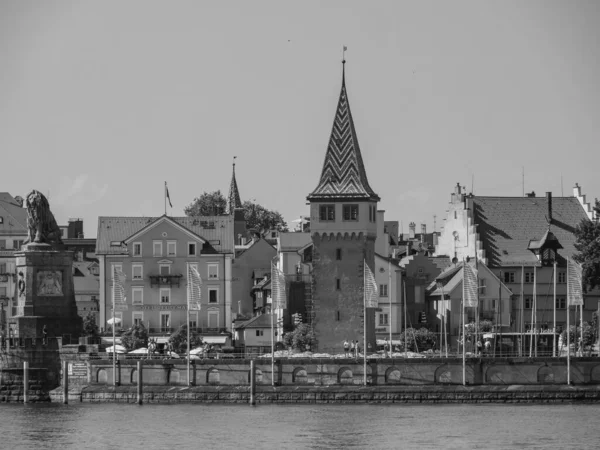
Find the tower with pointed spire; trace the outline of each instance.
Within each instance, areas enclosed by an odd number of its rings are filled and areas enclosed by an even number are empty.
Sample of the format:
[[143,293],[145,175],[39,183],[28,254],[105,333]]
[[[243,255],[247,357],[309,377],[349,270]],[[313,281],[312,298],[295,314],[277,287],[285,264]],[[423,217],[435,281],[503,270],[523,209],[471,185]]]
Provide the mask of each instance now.
[[239,192],[235,174],[235,161],[238,156],[234,156],[232,166],[232,175],[229,192],[227,200],[227,213],[234,216],[234,241],[237,245],[241,245],[243,241],[241,240],[246,238],[246,224],[244,216],[244,210]]
[[323,351],[339,347],[345,339],[356,340],[363,346],[363,331],[366,331],[367,340],[374,352],[376,347],[374,309],[367,309],[367,315],[363,317],[364,263],[374,270],[377,209],[378,196],[369,185],[348,100],[345,82],[345,61],[343,61],[342,84],[334,121],[318,186],[306,197],[310,204],[311,230],[313,245],[313,288],[311,317],[319,348]]
[[235,173],[235,162],[236,156],[234,156],[232,167],[232,175],[228,197],[227,202],[227,208],[229,214],[234,214],[235,208],[242,208],[242,204],[241,199],[238,188]]

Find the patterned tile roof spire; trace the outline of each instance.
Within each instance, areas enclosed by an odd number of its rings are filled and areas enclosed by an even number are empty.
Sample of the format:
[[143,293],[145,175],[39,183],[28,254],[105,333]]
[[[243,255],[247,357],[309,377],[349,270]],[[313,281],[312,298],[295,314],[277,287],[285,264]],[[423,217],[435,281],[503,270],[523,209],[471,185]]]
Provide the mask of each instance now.
[[345,59],[343,62],[342,85],[332,130],[325,158],[319,183],[315,190],[307,196],[308,201],[334,199],[359,199],[379,201],[379,197],[369,185],[351,113],[345,85]]
[[233,156],[233,169],[229,193],[227,201],[227,208],[229,214],[233,214],[235,209],[242,207],[242,203],[239,192],[235,175],[235,160],[238,156]]

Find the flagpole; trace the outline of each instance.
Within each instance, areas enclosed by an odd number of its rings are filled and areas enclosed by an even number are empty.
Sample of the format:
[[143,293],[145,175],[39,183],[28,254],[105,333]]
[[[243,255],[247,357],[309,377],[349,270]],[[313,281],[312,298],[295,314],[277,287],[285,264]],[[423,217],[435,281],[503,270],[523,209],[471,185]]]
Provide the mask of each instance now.
[[167,213],[167,183],[165,180],[164,185],[164,210],[165,216]]
[[556,277],[557,273],[557,263],[555,259],[553,266],[553,300],[554,304],[553,311],[553,357],[556,357],[556,340],[557,342],[556,335],[556,289],[557,281]]
[[465,305],[465,300],[466,278],[465,276],[466,270],[464,258],[463,259],[463,278],[462,301],[462,346],[462,359],[463,359],[462,363],[463,381],[463,385],[466,385],[466,337],[465,332],[466,328]]
[[404,343],[405,350],[405,354],[404,356],[406,359],[407,355],[407,307],[406,286],[406,280],[404,280],[404,306],[403,310],[404,314],[404,338],[405,344]]
[[520,339],[519,356],[523,356],[525,349],[525,342],[523,334],[524,332],[524,273],[524,267],[522,264],[521,269],[521,280],[520,311],[520,315],[519,319],[520,325],[519,329],[520,335]]
[[536,299],[536,266],[532,266],[534,267],[533,278],[533,287],[532,306],[531,304],[532,310],[531,316],[530,335],[530,347],[529,358],[533,357],[534,337],[535,316],[534,315],[536,311],[535,305]]
[[274,318],[275,304],[276,296],[279,294],[275,292],[276,286],[279,286],[279,282],[275,280],[275,276],[278,276],[278,274],[274,269],[274,265],[272,260],[271,265],[271,339],[272,347],[271,368],[271,372],[272,386],[275,386],[274,373]]
[[275,384],[274,373],[274,350],[275,352],[274,345],[274,307],[273,309],[274,303],[274,298],[273,293],[272,291],[271,308],[271,336],[272,348],[271,369],[272,386],[276,385]]
[[190,267],[188,263],[187,278],[188,278],[187,291],[187,372],[188,386],[192,385],[190,377],[191,370],[190,369],[190,290],[191,286],[190,283],[191,279],[190,274]]
[[388,261],[388,282],[389,286],[388,290],[388,294],[390,305],[389,329],[390,340],[389,345],[390,355],[390,359],[392,356],[393,350],[392,339],[392,315],[393,317],[392,308],[392,285],[391,262],[391,257]]
[[112,315],[113,319],[112,321],[113,349],[113,386],[117,387],[116,386],[116,350],[115,321],[115,289],[116,285],[115,274],[115,269],[113,265],[112,270],[112,311],[113,309]]
[[571,284],[569,268],[570,268],[570,261],[568,258],[567,263],[567,300],[566,298],[567,306],[567,329],[566,333],[567,349],[567,385],[570,385],[570,312],[571,298],[570,292]]
[[366,269],[366,259],[364,259],[363,284],[363,319],[364,317],[363,324],[363,377],[364,385],[367,386],[367,376],[366,355],[366,327],[367,323],[366,308],[366,291],[365,287],[366,279],[365,281]]

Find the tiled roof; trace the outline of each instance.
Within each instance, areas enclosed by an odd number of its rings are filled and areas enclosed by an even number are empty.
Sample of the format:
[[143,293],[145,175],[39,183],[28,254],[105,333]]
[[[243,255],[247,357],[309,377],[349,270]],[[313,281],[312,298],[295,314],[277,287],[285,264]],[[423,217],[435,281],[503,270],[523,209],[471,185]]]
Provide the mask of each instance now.
[[[547,202],[545,197],[478,197],[472,197],[474,223],[478,225],[477,230],[480,236],[488,263],[488,267],[509,266],[533,264],[537,263],[537,258],[528,248],[530,241],[542,239],[548,228],[547,220],[548,210]],[[587,217],[578,200],[574,197],[554,197],[552,201],[552,221],[551,230],[563,247],[558,253],[563,257],[571,257],[576,251],[574,247],[575,238],[573,233],[578,224]]]
[[8,192],[0,192],[0,215],[3,219],[0,225],[0,234],[22,234],[27,232],[27,210],[19,205],[13,197]]
[[342,85],[334,122],[325,158],[319,183],[315,190],[307,198],[308,200],[331,199],[353,199],[358,198],[379,201],[380,199],[370,186],[367,177],[351,113],[345,85],[345,72],[343,72]]
[[310,233],[302,232],[280,232],[278,240],[278,251],[296,251],[304,247],[312,242],[312,239]]
[[251,319],[238,325],[236,325],[236,329],[253,328],[271,328],[271,314],[262,314]]
[[[221,253],[233,253],[234,249],[233,230],[233,216],[227,215],[220,216],[184,217],[168,217],[195,234],[210,242],[213,248]],[[111,246],[111,242],[122,242],[161,217],[109,217],[101,216],[98,220],[98,234],[96,248],[96,254],[125,254],[126,250],[122,247]],[[214,223],[214,227],[204,227],[208,223]],[[219,240],[219,244],[212,243]]]

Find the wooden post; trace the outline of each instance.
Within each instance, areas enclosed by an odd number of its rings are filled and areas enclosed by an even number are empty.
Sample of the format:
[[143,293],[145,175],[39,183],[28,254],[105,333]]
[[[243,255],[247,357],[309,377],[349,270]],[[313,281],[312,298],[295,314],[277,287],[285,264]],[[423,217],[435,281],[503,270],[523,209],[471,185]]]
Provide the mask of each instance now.
[[251,406],[256,404],[255,395],[255,389],[256,385],[255,378],[255,360],[251,360],[250,363],[250,402]]
[[27,403],[28,392],[29,388],[29,365],[28,361],[24,361],[23,364],[23,403]]
[[69,385],[68,378],[68,361],[64,360],[66,361],[63,361],[63,392],[63,402],[64,404],[68,404],[68,396],[69,388],[68,383]]
[[140,406],[143,402],[143,361],[138,359],[137,364],[137,402]]

